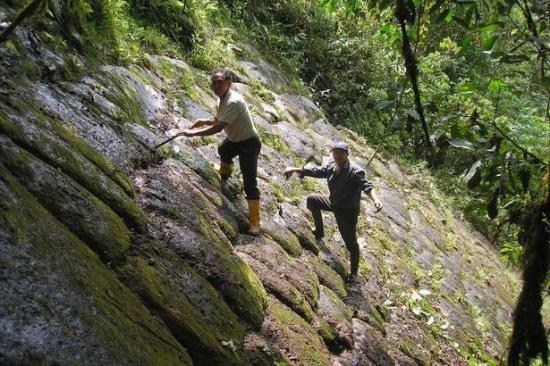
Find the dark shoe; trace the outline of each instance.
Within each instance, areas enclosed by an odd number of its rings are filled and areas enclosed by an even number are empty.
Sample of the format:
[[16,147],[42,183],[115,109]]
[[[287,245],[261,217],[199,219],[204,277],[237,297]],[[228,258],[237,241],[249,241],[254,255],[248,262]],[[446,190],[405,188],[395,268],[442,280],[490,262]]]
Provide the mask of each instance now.
[[358,276],[357,274],[349,274],[346,281],[347,285],[353,285],[357,284]]
[[323,231],[315,230],[314,228],[313,233],[314,235],[316,240],[320,241],[321,240],[324,238],[324,233]]

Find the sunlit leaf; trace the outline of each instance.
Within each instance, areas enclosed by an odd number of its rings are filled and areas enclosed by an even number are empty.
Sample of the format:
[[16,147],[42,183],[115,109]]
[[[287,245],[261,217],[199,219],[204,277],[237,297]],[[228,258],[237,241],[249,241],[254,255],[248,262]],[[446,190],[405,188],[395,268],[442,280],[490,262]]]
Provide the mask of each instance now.
[[486,49],[484,50],[488,50],[492,49],[497,39],[497,36],[490,36],[483,39],[483,47]]
[[431,291],[430,291],[426,289],[422,289],[417,292],[422,296],[426,296],[431,295]]
[[382,110],[394,104],[394,101],[386,100],[382,100],[375,103],[374,108],[374,109],[378,110]]
[[446,14],[445,20],[447,23],[451,22],[451,21],[453,18],[453,12],[451,8],[449,8],[448,11],[447,16]]
[[507,84],[503,81],[499,79],[493,79],[489,82],[488,89],[491,91],[495,93],[497,93],[507,87]]
[[474,148],[473,144],[469,141],[464,139],[452,139],[448,141],[450,145],[454,147],[461,148],[469,150],[473,150]]
[[479,89],[479,87],[474,84],[470,83],[464,83],[459,85],[459,90],[462,91],[478,91]]
[[468,172],[462,181],[466,182],[468,188],[471,189],[475,188],[480,182],[481,180],[481,170],[480,168],[482,164],[481,160],[478,160],[471,166]]

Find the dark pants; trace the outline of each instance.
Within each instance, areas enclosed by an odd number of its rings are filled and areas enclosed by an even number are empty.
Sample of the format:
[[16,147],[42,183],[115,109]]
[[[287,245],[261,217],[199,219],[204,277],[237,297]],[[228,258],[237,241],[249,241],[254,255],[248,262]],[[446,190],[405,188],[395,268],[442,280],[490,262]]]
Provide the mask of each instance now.
[[315,227],[317,237],[322,237],[324,234],[323,222],[321,210],[334,212],[337,224],[340,232],[347,248],[350,253],[351,270],[351,274],[357,275],[359,262],[359,247],[357,242],[356,229],[359,214],[359,210],[353,209],[349,210],[335,209],[332,208],[328,197],[321,195],[311,195],[307,197],[307,207],[311,212],[313,216]]
[[254,137],[238,142],[232,142],[227,139],[226,138],[218,148],[218,152],[222,161],[231,165],[234,157],[239,156],[240,167],[243,177],[244,190],[247,199],[260,199],[260,193],[257,187],[257,179],[256,181],[258,157],[261,149],[261,143],[258,137]]

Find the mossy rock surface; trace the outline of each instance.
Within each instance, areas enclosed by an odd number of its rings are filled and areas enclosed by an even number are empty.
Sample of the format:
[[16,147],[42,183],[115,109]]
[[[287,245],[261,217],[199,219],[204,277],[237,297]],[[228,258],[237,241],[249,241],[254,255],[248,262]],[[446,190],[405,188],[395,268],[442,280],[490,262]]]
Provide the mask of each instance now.
[[304,264],[288,255],[281,247],[271,240],[265,237],[263,238],[254,238],[247,241],[243,240],[236,247],[236,249],[243,260],[251,266],[261,279],[266,289],[282,302],[294,310],[308,321],[312,322],[319,297],[319,283],[316,275],[307,268]]
[[136,175],[136,178],[144,183],[139,186],[143,193],[138,200],[142,205],[150,209],[164,212],[181,222],[191,226],[206,237],[214,241],[219,241],[230,244],[230,239],[235,239],[239,231],[244,225],[243,220],[237,212],[243,215],[230,200],[186,165],[180,161],[169,158],[160,165]]
[[[169,161],[160,166],[135,177],[144,184],[139,186],[141,193],[137,200],[152,214],[150,221],[150,234],[154,238],[165,242],[167,246],[190,264],[195,270],[209,281],[222,295],[233,311],[255,327],[259,327],[263,321],[266,292],[257,275],[233,251],[232,245],[219,223],[224,220],[220,212],[223,208],[223,203],[218,207],[203,192],[207,187],[199,188],[198,181],[207,186],[209,184],[181,162]],[[232,223],[226,223],[236,229],[237,222]],[[191,180],[198,179],[197,183]]]
[[344,298],[347,294],[346,287],[342,277],[325,263],[325,262],[318,257],[311,255],[307,255],[305,258],[313,271],[315,272],[321,284],[329,288],[337,294],[340,298]]
[[287,228],[295,234],[303,248],[310,251],[315,254],[319,254],[319,248],[317,244],[311,228],[312,224],[308,220],[306,214],[291,204],[285,202],[281,204],[282,218],[286,224]]
[[2,278],[0,304],[2,311],[1,331],[2,335],[0,363],[5,364],[48,364],[147,365],[192,365],[191,359],[182,345],[173,337],[165,326],[150,314],[136,296],[132,293],[102,264],[94,253],[45,209],[38,202],[11,174],[0,162],[0,271]]
[[195,364],[204,364],[237,365],[241,364],[239,351],[242,347],[244,331],[236,316],[212,286],[174,253],[165,249],[157,243],[141,239],[139,244],[133,252],[137,255],[129,256],[127,264],[120,271],[123,282],[143,299],[144,303],[163,320],[172,333],[187,348]]
[[353,309],[349,307],[331,290],[325,286],[321,286],[320,290],[319,309],[318,307],[317,315],[322,319],[333,329],[337,336],[337,339],[332,341],[336,348],[351,348],[352,328],[351,324],[353,313]]
[[41,203],[45,207],[60,221],[108,261],[122,259],[130,244],[130,235],[129,231],[121,219],[106,205],[70,178],[16,145],[9,139],[0,134],[0,160],[25,187],[34,194]]
[[122,217],[128,225],[142,232],[146,230],[147,221],[145,215],[129,196],[135,195],[135,187],[121,170],[117,168],[98,152],[93,151],[86,143],[67,130],[57,124],[44,121],[36,123],[31,123],[24,119],[10,120],[0,113],[0,132],[6,135],[14,142],[36,156],[69,176],[100,199]]
[[263,220],[262,230],[283,248],[290,256],[295,257],[299,257],[302,252],[302,248],[299,241],[295,235],[287,228],[277,214],[275,214]]
[[312,326],[287,307],[273,298],[269,302],[266,319],[262,327],[262,334],[270,341],[273,346],[282,351],[285,364],[290,365],[317,366],[327,366],[332,365],[330,355],[321,338],[315,331]]

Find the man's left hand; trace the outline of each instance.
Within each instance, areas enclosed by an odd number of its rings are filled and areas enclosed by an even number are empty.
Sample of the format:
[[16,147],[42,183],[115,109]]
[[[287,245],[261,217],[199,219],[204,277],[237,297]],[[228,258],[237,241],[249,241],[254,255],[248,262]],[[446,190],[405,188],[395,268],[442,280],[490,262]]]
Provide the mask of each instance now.
[[374,202],[374,205],[376,209],[376,212],[378,212],[382,209],[383,205],[382,205],[381,201],[378,200]]

